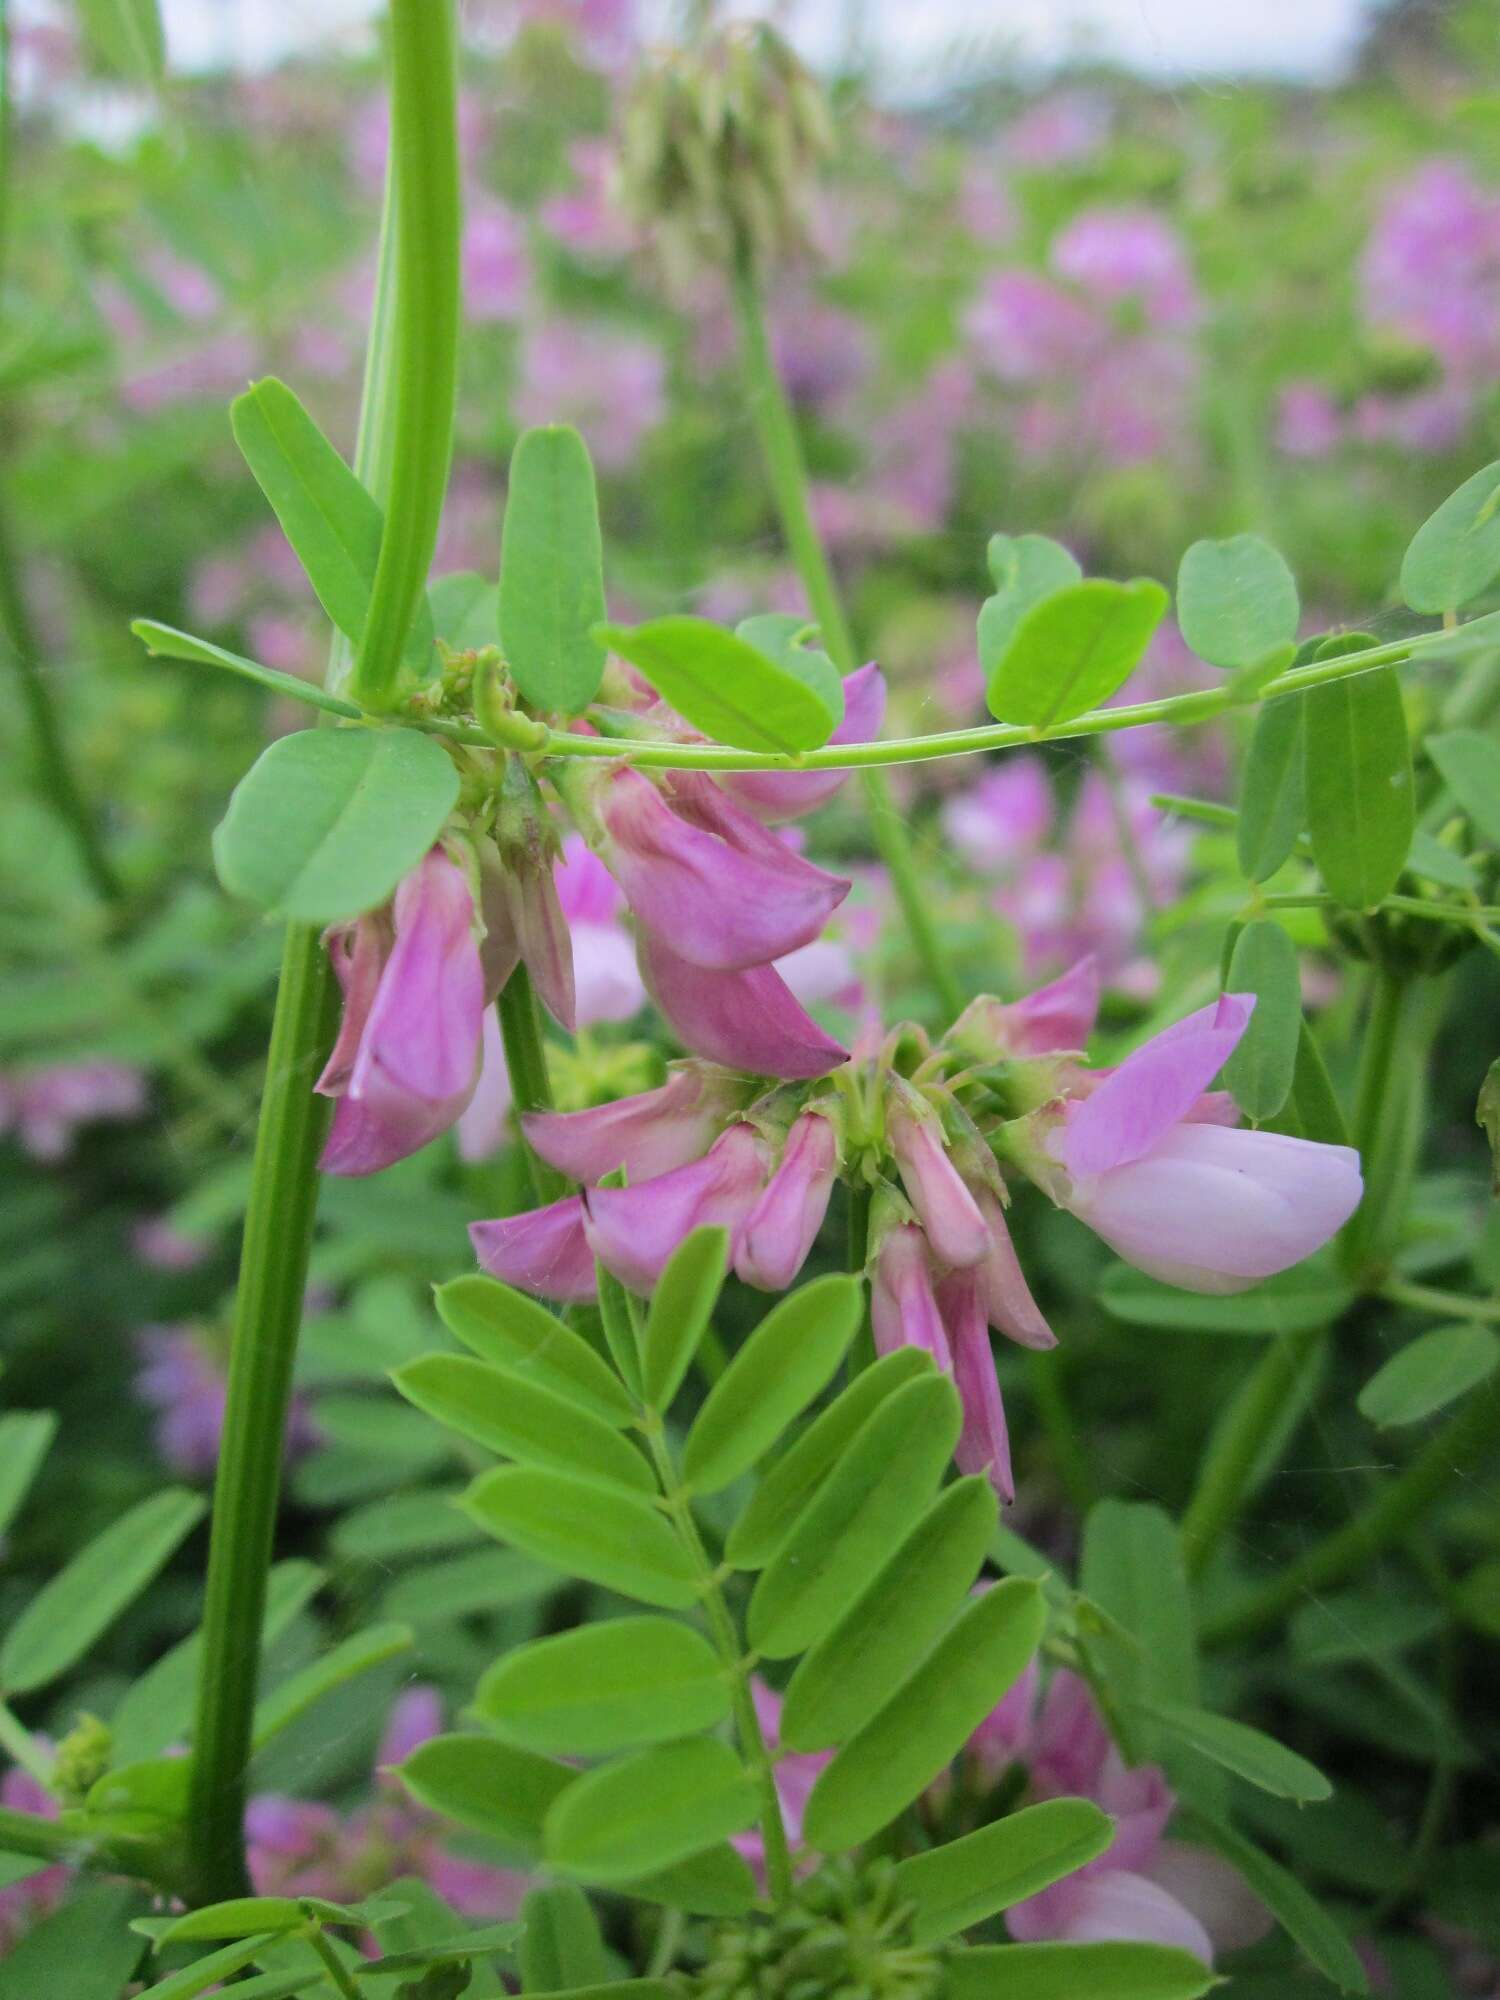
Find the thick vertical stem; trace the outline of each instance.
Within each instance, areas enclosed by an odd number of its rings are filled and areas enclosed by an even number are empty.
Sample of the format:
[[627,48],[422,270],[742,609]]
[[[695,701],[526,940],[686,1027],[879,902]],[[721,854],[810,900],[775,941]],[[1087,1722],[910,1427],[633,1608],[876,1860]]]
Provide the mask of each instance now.
[[[518,964],[501,992],[497,1006],[502,1039],[514,1102],[518,1113],[551,1109],[553,1100],[539,1013],[533,985],[524,962]],[[527,1145],[526,1152],[533,1186],[539,1201],[548,1205],[567,1193],[570,1183]]]
[[[801,579],[826,650],[842,677],[860,665],[842,599],[810,511],[806,469],[793,415],[775,365],[753,268],[743,258],[735,272],[734,285],[745,379],[774,498],[791,557]],[[931,898],[920,871],[906,827],[883,771],[872,766],[861,771],[861,783],[875,843],[892,881],[912,942],[948,1018],[959,1014],[966,996],[947,958],[931,913]]]
[[1377,966],[1371,974],[1371,1001],[1366,1023],[1353,1118],[1353,1139],[1361,1157],[1365,1188],[1360,1205],[1342,1233],[1341,1248],[1347,1272],[1360,1283],[1378,1283],[1407,1192],[1418,1135],[1413,1127],[1426,1052],[1426,1037],[1417,1033],[1414,981]]

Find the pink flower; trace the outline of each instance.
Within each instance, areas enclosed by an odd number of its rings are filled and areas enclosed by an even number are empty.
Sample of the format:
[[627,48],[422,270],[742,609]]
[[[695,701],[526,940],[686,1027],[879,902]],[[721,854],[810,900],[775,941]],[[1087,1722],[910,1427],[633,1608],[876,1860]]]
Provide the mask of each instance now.
[[951,1272],[937,1287],[936,1299],[947,1331],[954,1380],[963,1406],[963,1425],[954,1457],[963,1473],[988,1475],[1004,1502],[1014,1500],[1014,1485],[1007,1425],[995,1367],[980,1276],[974,1269]]
[[1056,272],[1109,306],[1135,302],[1155,327],[1181,327],[1192,323],[1199,309],[1196,291],[1181,240],[1168,222],[1148,209],[1121,206],[1089,209],[1076,216],[1052,244],[1051,261]]
[[972,1193],[951,1161],[938,1118],[913,1096],[894,1106],[889,1121],[889,1144],[899,1166],[902,1182],[939,1263],[958,1268],[975,1264],[987,1253],[990,1234]]
[[1274,434],[1277,449],[1286,456],[1311,459],[1327,458],[1335,452],[1343,438],[1343,420],[1337,405],[1326,389],[1313,381],[1297,381],[1284,384],[1278,396]]
[[819,1077],[847,1060],[847,1051],[812,1020],[771,965],[758,965],[741,972],[715,972],[686,962],[650,933],[643,933],[638,942],[639,965],[650,997],[684,1047],[709,1060],[756,1074],[795,1080]]
[[1064,974],[1015,1002],[1004,1003],[984,994],[971,1003],[955,1026],[954,1039],[959,1045],[990,1058],[1033,1059],[1047,1055],[1082,1052],[1093,1029],[1101,997],[1098,961],[1092,952],[1076,962]]
[[945,1372],[952,1372],[952,1358],[947,1331],[933,1286],[931,1266],[926,1240],[919,1226],[899,1223],[888,1231],[880,1245],[871,1284],[871,1318],[875,1346],[880,1355],[888,1354],[903,1346],[914,1346],[931,1355]]
[[520,772],[533,797],[516,808],[519,837],[507,840],[503,850],[488,839],[478,844],[481,906],[485,934],[480,951],[486,1000],[498,995],[519,963],[525,963],[539,995],[556,1020],[571,1031],[576,1027],[575,973],[570,928],[561,903],[550,850],[551,833],[538,816],[540,804],[530,779]]
[[1053,791],[1042,762],[1036,756],[1022,754],[1005,757],[990,767],[973,787],[950,798],[941,809],[944,832],[967,864],[984,875],[1000,873],[1035,853],[1046,839],[1054,817]]
[[[73,1880],[73,1870],[65,1865],[39,1867],[0,1889],[0,1959],[8,1955],[25,1933],[61,1903]],[[27,1772],[15,1766],[0,1776],[0,1804],[10,1811],[23,1812],[51,1820],[58,1818],[59,1802]]]
[[126,1120],[142,1115],[147,1105],[146,1078],[134,1066],[106,1061],[82,1061],[58,1064],[0,1079],[0,1132],[13,1127],[23,1148],[32,1158],[46,1162],[60,1161],[72,1151],[77,1127],[94,1122]]
[[[225,1360],[195,1328],[185,1324],[142,1327],[135,1341],[142,1363],[132,1383],[137,1396],[157,1412],[152,1436],[159,1455],[169,1467],[191,1479],[212,1478],[220,1456],[227,1392]],[[293,1399],[285,1440],[285,1457],[290,1464],[319,1443],[318,1430],[301,1395]]]
[[399,885],[390,917],[377,911],[329,934],[329,947],[346,1002],[339,1035],[316,1089],[339,1103],[321,1162],[324,1171],[342,1175],[367,1175],[404,1158],[453,1125],[472,1097],[479,1071],[486,981],[474,932],[474,902],[464,873],[437,847]]
[[[801,1844],[804,1815],[815,1783],[833,1755],[832,1751],[778,1753],[775,1763],[775,1785],[788,1842],[794,1850]],[[769,1748],[778,1750],[782,1698],[757,1677],[752,1680],[751,1692],[763,1736]],[[733,1836],[732,1844],[750,1864],[759,1879],[764,1882],[764,1837],[756,1830]]]
[[596,465],[604,472],[622,472],[634,461],[646,435],[658,424],[666,412],[666,367],[661,350],[651,341],[585,320],[553,318],[529,331],[521,347],[519,381],[514,400],[514,416],[523,425],[570,421],[582,431]]
[[1245,1032],[1254,996],[1228,995],[1153,1038],[1086,1096],[1069,1103],[1047,1146],[1068,1177],[1061,1201],[1130,1263],[1166,1282],[1205,1292],[1234,1292],[1298,1263],[1327,1242],[1355,1210],[1363,1188],[1355,1151],[1262,1131],[1233,1130],[1195,1116],[1202,1094]]
[[[769,824],[801,817],[826,803],[845,783],[849,773],[835,770],[800,773],[755,772],[724,772],[717,781],[728,794]],[[871,662],[843,679],[845,708],[843,720],[828,741],[834,745],[868,742],[877,739],[884,717],[887,690],[884,677],[877,665]]]
[[485,1007],[482,1026],[480,1073],[472,1097],[457,1121],[455,1129],[459,1157],[468,1163],[490,1159],[508,1141],[513,1095],[498,1017],[493,1007]]
[[510,209],[496,201],[473,204],[466,216],[461,249],[464,302],[470,318],[481,321],[515,320],[525,305],[529,281],[529,259],[523,225]]
[[675,1069],[665,1084],[654,1090],[583,1111],[530,1113],[521,1121],[528,1141],[541,1158],[578,1183],[593,1186],[621,1166],[632,1186],[660,1177],[703,1156],[742,1095],[730,1082],[690,1063]]
[[1050,1350],[1058,1341],[1036,1303],[1020,1266],[1000,1202],[987,1190],[979,1190],[974,1197],[989,1231],[988,1248],[974,1274],[987,1323],[1018,1344],[1037,1351]]
[[684,1238],[697,1228],[719,1224],[729,1229],[732,1256],[742,1227],[766,1181],[765,1146],[752,1126],[738,1122],[725,1130],[704,1157],[651,1180],[621,1188],[590,1188],[583,1198],[585,1231],[592,1252],[625,1286],[645,1297],[653,1291],[669,1258]]
[[769,1291],[788,1291],[812,1247],[825,1218],[838,1166],[838,1140],[831,1120],[820,1112],[808,1111],[799,1116],[790,1128],[779,1163],[745,1221],[735,1258],[736,1273],[744,1282]]
[[619,767],[604,783],[600,805],[604,859],[641,923],[682,960],[713,971],[741,971],[768,962],[814,939],[851,884],[803,861],[709,782],[682,788],[680,810],[674,811],[654,784],[628,767]]
[[211,1238],[179,1230],[166,1215],[143,1218],[130,1232],[133,1252],[143,1264],[162,1271],[181,1272],[197,1268],[212,1255],[214,1246]]
[[628,1020],[644,1005],[646,996],[637,966],[633,944],[621,920],[625,899],[607,869],[576,832],[564,839],[562,860],[553,872],[558,898],[571,933],[576,1000],[575,1015],[577,1027]]
[[588,1302],[596,1296],[594,1258],[585,1231],[582,1199],[574,1194],[542,1208],[499,1219],[473,1222],[468,1230],[480,1265],[490,1274],[518,1288],[565,1302]]
[[616,151],[608,141],[590,138],[573,141],[567,154],[574,179],[571,188],[547,198],[539,212],[544,225],[572,255],[592,261],[609,261],[630,250],[635,236],[631,223],[612,197],[611,186]]

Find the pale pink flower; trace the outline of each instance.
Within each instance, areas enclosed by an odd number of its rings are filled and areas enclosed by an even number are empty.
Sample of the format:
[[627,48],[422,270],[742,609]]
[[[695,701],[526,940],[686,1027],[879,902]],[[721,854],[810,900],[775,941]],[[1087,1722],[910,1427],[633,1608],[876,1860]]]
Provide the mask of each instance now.
[[808,1110],[793,1122],[773,1174],[746,1218],[735,1255],[735,1269],[742,1281],[768,1291],[788,1291],[809,1253],[824,1222],[838,1168],[838,1140],[832,1121],[820,1112]]
[[649,1181],[621,1188],[590,1188],[583,1197],[585,1234],[593,1254],[629,1289],[648,1297],[672,1254],[685,1237],[700,1227],[720,1224],[729,1230],[732,1256],[743,1225],[764,1186],[767,1172],[766,1147],[752,1126],[739,1122],[727,1128],[704,1157]]
[[596,1294],[595,1260],[585,1230],[583,1199],[573,1194],[542,1208],[499,1219],[477,1221],[469,1225],[469,1234],[479,1263],[486,1272],[517,1288],[568,1303],[592,1301]]
[[64,1159],[73,1149],[77,1129],[91,1123],[130,1120],[143,1114],[147,1105],[147,1079],[137,1067],[117,1062],[84,1060],[53,1065],[0,1077],[0,1133],[13,1128],[22,1147],[32,1158],[49,1163]]
[[631,1186],[650,1181],[702,1157],[743,1095],[733,1082],[691,1063],[675,1069],[666,1083],[655,1090],[579,1111],[530,1113],[521,1120],[528,1142],[545,1161],[580,1184],[592,1186],[622,1167]]
[[714,971],[688,963],[647,932],[637,941],[640,969],[650,997],[683,1046],[706,1059],[756,1074],[796,1080],[820,1076],[847,1060],[847,1051],[808,1015],[771,964],[761,964],[739,972]]

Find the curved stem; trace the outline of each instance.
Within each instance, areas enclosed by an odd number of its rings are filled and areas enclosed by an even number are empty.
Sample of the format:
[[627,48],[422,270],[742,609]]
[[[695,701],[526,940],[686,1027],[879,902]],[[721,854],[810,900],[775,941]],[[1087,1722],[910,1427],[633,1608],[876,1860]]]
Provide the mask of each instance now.
[[1189,1575],[1200,1575],[1230,1527],[1250,1487],[1262,1454],[1314,1351],[1327,1335],[1322,1327],[1278,1335],[1242,1385],[1230,1407],[1225,1427],[1215,1438],[1200,1469],[1194,1493],[1179,1523],[1184,1559]]
[[393,336],[389,375],[389,454],[398,471],[385,498],[385,525],[367,619],[355,661],[350,692],[372,710],[390,708],[397,696],[402,653],[435,547],[451,452],[456,385],[460,263],[460,213],[453,0],[391,0],[392,87],[391,163],[396,274]]
[[1488,1385],[1472,1391],[1460,1414],[1426,1443],[1398,1477],[1349,1523],[1314,1545],[1269,1582],[1204,1622],[1201,1635],[1206,1643],[1217,1645],[1246,1638],[1276,1623],[1306,1597],[1341,1581],[1401,1538],[1455,1479],[1466,1477],[1500,1444],[1500,1396]]
[[[734,273],[734,293],[745,376],[771,487],[793,562],[801,578],[826,649],[842,678],[860,665],[842,599],[811,514],[806,470],[795,423],[772,353],[754,270],[748,257],[740,257]],[[892,881],[912,942],[948,1017],[961,1012],[966,997],[942,946],[908,832],[882,773],[872,764],[864,770],[863,791],[875,843]]]

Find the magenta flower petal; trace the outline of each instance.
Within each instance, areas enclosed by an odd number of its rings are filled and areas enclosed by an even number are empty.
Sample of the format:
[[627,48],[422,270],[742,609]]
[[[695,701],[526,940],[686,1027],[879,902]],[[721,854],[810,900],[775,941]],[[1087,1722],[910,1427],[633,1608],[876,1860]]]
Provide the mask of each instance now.
[[825,1074],[847,1060],[847,1051],[811,1019],[770,964],[732,973],[710,971],[682,960],[657,937],[645,935],[638,942],[640,967],[649,995],[683,1045],[704,1058],[735,1069],[792,1080],[806,1080]]
[[740,1096],[725,1080],[708,1076],[697,1066],[682,1066],[657,1089],[594,1108],[571,1112],[530,1113],[521,1120],[528,1141],[543,1159],[576,1182],[591,1186],[622,1166],[631,1186],[653,1180],[704,1156]]
[[349,1095],[359,1098],[374,1086],[377,1072],[381,1085],[433,1104],[466,1097],[476,1080],[485,997],[483,972],[473,930],[474,902],[464,873],[436,847],[397,889],[394,905],[395,939],[382,972],[348,1083]]
[[391,943],[390,922],[384,913],[366,913],[352,924],[329,931],[325,938],[331,964],[344,998],[339,1033],[314,1090],[324,1095],[339,1096],[348,1085]]
[[378,1071],[368,1078],[363,1096],[348,1094],[339,1099],[319,1163],[321,1172],[341,1177],[363,1177],[386,1168],[415,1153],[452,1127],[466,1106],[469,1092],[461,1093],[458,1099],[430,1103],[410,1093],[387,1087]]
[[790,1289],[817,1237],[827,1211],[838,1163],[837,1137],[830,1119],[818,1112],[804,1112],[791,1126],[779,1164],[745,1221],[735,1260],[736,1272],[744,1282],[770,1292]]
[[621,1188],[591,1188],[584,1198],[585,1227],[591,1251],[623,1284],[640,1295],[650,1296],[674,1250],[696,1228],[719,1224],[729,1229],[732,1255],[740,1227],[765,1185],[766,1165],[763,1143],[750,1125],[738,1123],[729,1127],[704,1157],[652,1180]]
[[[721,773],[718,781],[727,793],[765,822],[772,824],[799,818],[823,805],[835,795],[850,775],[847,771],[821,770],[804,773],[783,773],[759,771]],[[845,718],[829,739],[831,744],[848,744],[872,741],[879,735],[885,712],[887,688],[884,677],[877,664],[869,663],[843,679]]]
[[1210,1965],[1213,1958],[1212,1942],[1202,1924],[1169,1891],[1147,1878],[1125,1870],[1109,1869],[1093,1872],[1086,1869],[1007,1911],[1007,1926],[1016,1942],[1056,1941],[1077,1943],[1118,1941],[1156,1943],[1186,1950]]
[[1059,1153],[1063,1166],[1075,1177],[1099,1174],[1143,1157],[1189,1111],[1238,1044],[1255,1005],[1254,995],[1226,995],[1154,1037],[1109,1075],[1084,1101],[1071,1106]]
[[1039,1351],[1054,1348],[1058,1340],[1036,1303],[1021,1269],[1000,1202],[984,1189],[975,1196],[989,1232],[988,1249],[977,1271],[981,1302],[989,1324],[1020,1345]]
[[[642,924],[681,957],[698,966],[723,971],[741,970],[768,962],[814,939],[851,884],[812,866],[756,827],[756,843],[735,841],[672,810],[656,786],[636,772],[621,767],[609,779],[600,811],[607,841],[602,854]],[[725,798],[719,820],[727,820],[730,802]]]
[[881,1244],[871,1282],[871,1313],[874,1344],[882,1356],[904,1346],[918,1347],[929,1354],[945,1372],[952,1372],[953,1361],[948,1336],[933,1287],[931,1265],[926,1239],[920,1227],[901,1223],[888,1230]]
[[594,1260],[585,1232],[582,1199],[575,1194],[543,1208],[500,1219],[474,1222],[468,1230],[479,1262],[488,1273],[521,1289],[564,1302],[588,1302],[596,1296]]
[[970,1269],[952,1272],[938,1287],[937,1300],[947,1331],[955,1381],[963,1407],[963,1424],[955,1456],[962,1473],[987,1475],[1004,1501],[1014,1501],[1014,1486],[1008,1431],[977,1274]]
[[455,1128],[458,1153],[464,1161],[474,1162],[492,1158],[506,1142],[509,1135],[513,1093],[498,1020],[494,1007],[486,1007],[482,1028],[482,1049],[479,1079],[468,1104],[460,1115]]
[[1005,1009],[1007,1037],[1012,1053],[1019,1057],[1032,1057],[1055,1052],[1083,1050],[1094,1025],[1100,1003],[1100,978],[1097,957],[1091,953],[1078,960],[1066,973]]
[[952,1267],[978,1264],[989,1248],[990,1232],[974,1198],[949,1157],[936,1117],[900,1104],[893,1110],[889,1123],[889,1143],[897,1161],[904,1186],[939,1263]]

